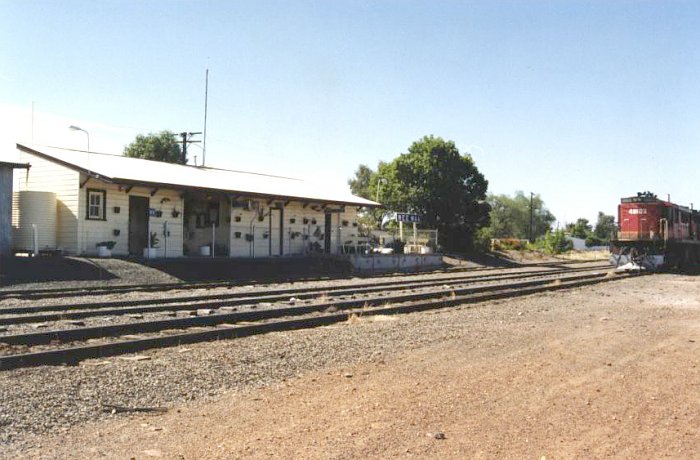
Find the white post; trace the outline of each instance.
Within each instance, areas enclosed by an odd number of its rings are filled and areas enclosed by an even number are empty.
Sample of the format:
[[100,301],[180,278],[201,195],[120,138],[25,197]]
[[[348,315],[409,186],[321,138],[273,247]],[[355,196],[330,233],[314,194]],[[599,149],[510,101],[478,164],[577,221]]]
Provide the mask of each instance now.
[[341,253],[342,255],[341,227],[341,214],[339,211],[337,214],[337,222],[336,243],[336,254],[340,255]]
[[215,239],[216,235],[215,228],[215,222],[212,222],[212,240],[211,253],[211,257],[214,258],[215,256]]
[[414,222],[413,225],[413,242],[414,248],[417,244],[417,223]]
[[403,222],[401,221],[399,221],[399,238],[402,242],[404,237],[403,232]]
[[36,224],[30,224],[32,225],[33,243],[33,255],[35,258],[38,254],[38,233]]
[[167,253],[168,227],[168,223],[166,220],[163,225],[164,243],[164,258],[167,258]]

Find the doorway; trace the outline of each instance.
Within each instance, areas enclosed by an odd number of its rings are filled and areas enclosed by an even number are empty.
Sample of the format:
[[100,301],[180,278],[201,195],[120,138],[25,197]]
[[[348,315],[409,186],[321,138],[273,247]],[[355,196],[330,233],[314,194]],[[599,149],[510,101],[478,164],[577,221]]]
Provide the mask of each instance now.
[[267,234],[268,242],[268,254],[270,257],[278,255],[281,256],[284,254],[284,209],[280,207],[278,208],[270,208],[269,213],[269,226]]
[[324,253],[329,254],[331,253],[331,245],[332,223],[332,213],[325,213],[324,232]]
[[129,255],[142,256],[144,248],[148,247],[148,230],[149,208],[149,197],[129,196],[129,214],[128,235]]

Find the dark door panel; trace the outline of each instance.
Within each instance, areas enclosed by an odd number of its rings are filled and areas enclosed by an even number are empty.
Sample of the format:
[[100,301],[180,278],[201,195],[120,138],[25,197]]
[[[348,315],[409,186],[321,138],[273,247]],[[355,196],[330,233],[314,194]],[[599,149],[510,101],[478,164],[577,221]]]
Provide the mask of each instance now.
[[324,252],[328,254],[332,253],[331,252],[331,244],[332,222],[332,214],[326,212],[325,217],[324,243]]
[[129,254],[140,256],[143,255],[143,249],[147,247],[148,237],[149,201],[149,197],[129,196]]

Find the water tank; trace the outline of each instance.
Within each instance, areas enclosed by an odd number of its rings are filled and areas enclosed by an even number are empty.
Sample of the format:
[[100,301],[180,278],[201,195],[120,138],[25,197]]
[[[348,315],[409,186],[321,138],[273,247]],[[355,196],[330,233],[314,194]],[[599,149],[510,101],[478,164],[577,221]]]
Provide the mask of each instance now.
[[52,250],[56,248],[57,205],[55,193],[39,191],[21,191],[13,193],[13,214],[12,218],[13,234],[13,247],[15,251],[30,251],[34,248],[32,224],[36,225],[38,245],[39,250],[48,249]]

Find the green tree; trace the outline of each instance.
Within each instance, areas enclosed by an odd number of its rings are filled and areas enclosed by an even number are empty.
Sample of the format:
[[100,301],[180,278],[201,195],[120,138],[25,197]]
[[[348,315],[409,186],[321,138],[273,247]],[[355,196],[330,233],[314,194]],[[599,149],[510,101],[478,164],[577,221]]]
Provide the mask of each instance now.
[[372,197],[370,187],[372,178],[375,173],[371,168],[361,163],[355,173],[354,177],[348,180],[348,184],[350,187],[352,193],[357,196],[372,200],[376,199],[376,197]]
[[183,164],[187,163],[186,159],[183,161],[181,148],[175,137],[175,134],[170,131],[165,130],[156,134],[152,133],[145,135],[137,135],[135,139],[132,143],[125,147],[123,154],[125,156],[172,163]]
[[582,218],[578,218],[571,228],[570,232],[573,237],[581,238],[585,239],[590,235],[592,231],[592,227],[589,223],[588,219]]
[[[490,229],[494,238],[507,238],[530,239],[530,211],[531,201],[529,196],[525,196],[522,191],[517,191],[513,197],[506,195],[489,195],[488,200],[491,207],[490,218]],[[550,211],[546,208],[542,199],[539,195],[533,195],[532,200],[532,236],[534,240],[540,237],[550,230],[555,218]]]
[[596,224],[593,231],[595,236],[599,239],[606,242],[610,240],[610,236],[618,229],[615,223],[615,217],[611,215],[607,215],[599,211]]
[[374,193],[380,188],[380,201],[390,209],[399,212],[408,212],[420,214],[424,226],[438,229],[441,246],[449,250],[460,251],[471,249],[475,231],[488,223],[489,205],[484,201],[486,194],[488,183],[478,169],[469,155],[462,155],[452,141],[447,141],[431,135],[414,142],[409,148],[407,153],[403,153],[389,163],[380,163],[377,172],[371,176],[369,190]]

